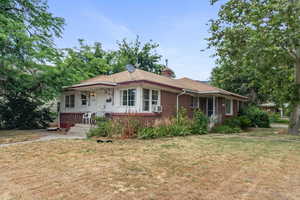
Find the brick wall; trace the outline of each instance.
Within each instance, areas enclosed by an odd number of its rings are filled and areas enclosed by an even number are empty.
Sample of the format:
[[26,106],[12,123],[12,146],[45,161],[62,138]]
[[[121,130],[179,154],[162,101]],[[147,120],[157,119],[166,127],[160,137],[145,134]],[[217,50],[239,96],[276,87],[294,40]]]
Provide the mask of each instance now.
[[60,127],[63,128],[70,128],[70,127],[75,125],[75,123],[82,123],[83,115],[85,113],[60,113]]
[[[140,120],[144,123],[153,123],[157,119],[164,118],[168,118],[176,116],[177,94],[166,91],[161,91],[161,97],[162,113],[129,113],[131,114],[125,113],[113,113],[111,116],[112,119],[125,119],[129,117]],[[81,123],[82,119],[83,113],[60,113],[61,125],[62,128],[68,128],[76,123]],[[233,100],[233,116],[225,116],[225,98],[221,97],[216,97],[217,109],[217,113],[222,115],[220,117],[221,124],[225,118],[236,116],[238,112],[237,109],[237,100]],[[179,97],[179,107],[184,107],[187,111],[188,116],[192,119],[194,109],[191,106],[191,96],[184,94]],[[206,98],[200,98],[200,109],[206,114]]]
[[[177,94],[166,91],[161,91],[161,98],[162,112],[161,117],[164,118],[169,118],[176,115],[177,103]],[[187,95],[183,95],[179,96],[179,107],[184,107],[187,111],[188,116],[191,117],[193,116],[193,108],[191,108],[191,96]]]

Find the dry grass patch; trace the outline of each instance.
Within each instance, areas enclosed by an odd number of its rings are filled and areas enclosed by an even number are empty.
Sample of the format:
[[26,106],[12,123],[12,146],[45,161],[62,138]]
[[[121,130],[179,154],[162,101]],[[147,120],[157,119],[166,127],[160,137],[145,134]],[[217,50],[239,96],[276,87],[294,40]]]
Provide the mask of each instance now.
[[239,199],[247,200],[258,199],[300,199],[300,141],[281,138],[269,140],[269,136],[261,137],[252,137],[240,135],[235,135],[231,137],[219,135],[208,135],[146,140],[118,140],[111,144],[98,144],[94,141],[88,140],[60,140],[27,144],[0,148],[0,199],[39,199],[43,200],[74,199],[155,199],[212,199],[220,200]]
[[25,141],[38,139],[44,135],[38,130],[1,130],[0,133],[0,144],[6,144],[10,143],[21,142]]

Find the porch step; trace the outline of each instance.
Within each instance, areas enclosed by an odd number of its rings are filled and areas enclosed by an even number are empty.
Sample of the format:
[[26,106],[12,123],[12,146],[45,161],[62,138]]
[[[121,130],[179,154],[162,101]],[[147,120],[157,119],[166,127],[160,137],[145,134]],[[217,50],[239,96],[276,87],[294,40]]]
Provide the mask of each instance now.
[[75,126],[71,127],[69,131],[68,130],[67,135],[78,136],[83,137],[87,137],[87,133],[88,133],[91,127],[90,125],[86,124],[75,124]]

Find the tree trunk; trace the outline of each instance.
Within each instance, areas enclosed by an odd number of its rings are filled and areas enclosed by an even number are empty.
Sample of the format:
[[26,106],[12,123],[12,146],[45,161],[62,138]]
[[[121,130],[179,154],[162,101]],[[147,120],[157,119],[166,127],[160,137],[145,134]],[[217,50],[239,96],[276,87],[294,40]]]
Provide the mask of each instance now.
[[297,99],[295,103],[294,101],[291,106],[293,110],[292,111],[290,116],[290,120],[288,132],[290,134],[297,135],[299,134],[300,122],[300,104],[299,100],[300,94],[300,60],[298,59],[297,59],[295,67],[295,83],[297,87],[296,94],[295,93],[296,97],[295,99]]

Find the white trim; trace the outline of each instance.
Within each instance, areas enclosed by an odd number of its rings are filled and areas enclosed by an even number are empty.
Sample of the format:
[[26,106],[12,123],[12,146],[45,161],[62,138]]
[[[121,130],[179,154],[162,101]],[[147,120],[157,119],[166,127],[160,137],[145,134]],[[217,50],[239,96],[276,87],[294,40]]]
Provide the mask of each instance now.
[[[120,106],[125,107],[133,108],[137,106],[138,93],[138,89],[134,87],[130,88],[122,89],[118,90],[120,91]],[[134,105],[128,105],[129,103],[129,94],[128,90],[132,90],[133,88],[135,91],[135,96]],[[127,91],[127,105],[123,105],[123,91],[127,90],[125,91]]]
[[[142,87],[141,90],[141,111],[144,113],[151,113],[153,112],[152,97],[152,93],[153,91],[157,91],[158,93],[157,105],[155,106],[161,106],[161,90],[160,90],[156,88],[154,88]],[[143,97],[144,97],[143,93],[144,89],[150,90],[149,91],[149,111],[147,111],[143,110],[144,105],[144,101]]]
[[77,84],[70,86],[63,86],[63,88],[70,88],[74,87],[87,86],[93,85],[102,84],[110,86],[115,86],[118,84],[111,82],[103,82],[99,81],[101,82],[93,82],[85,83]]

